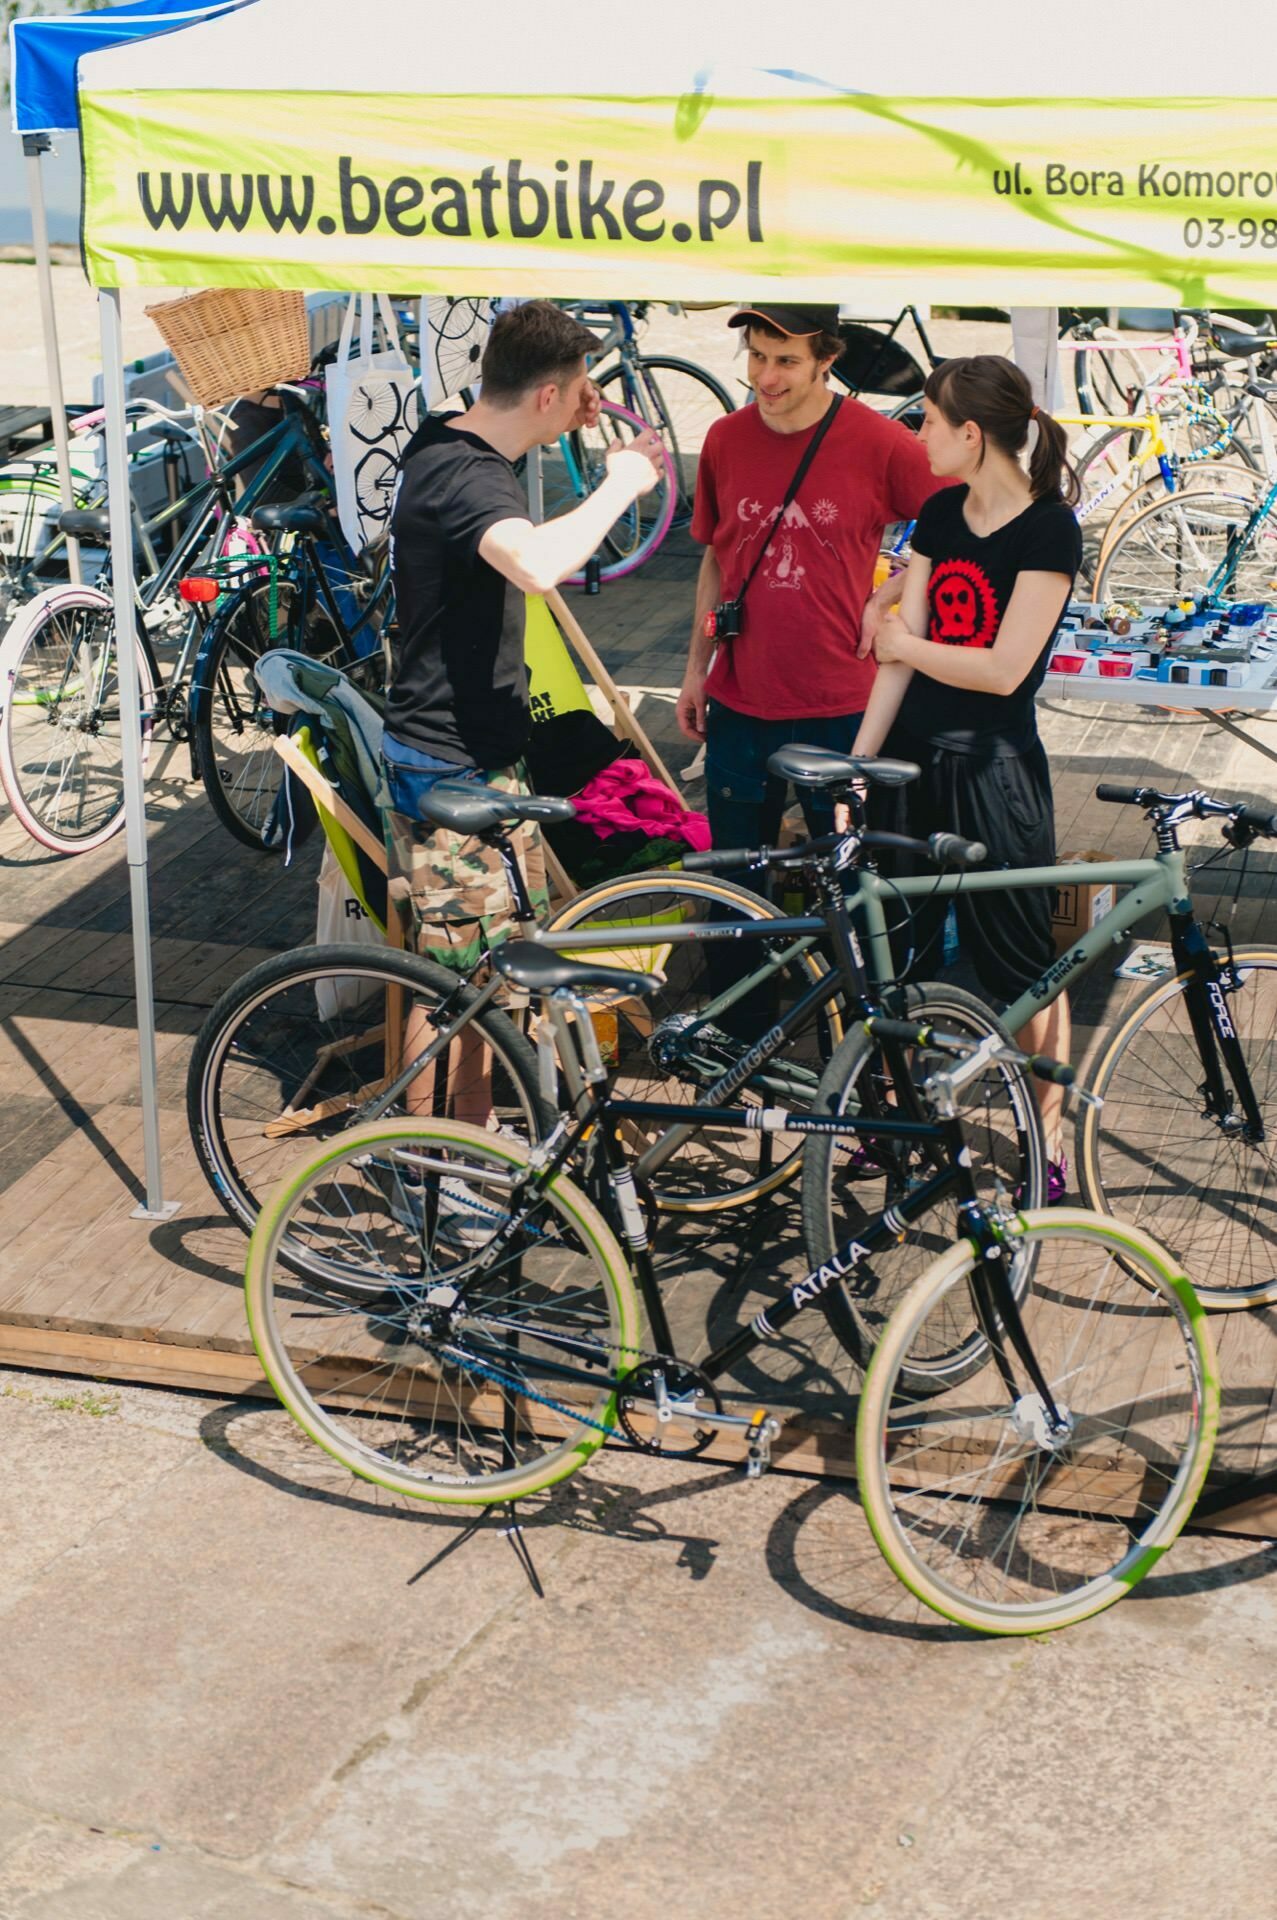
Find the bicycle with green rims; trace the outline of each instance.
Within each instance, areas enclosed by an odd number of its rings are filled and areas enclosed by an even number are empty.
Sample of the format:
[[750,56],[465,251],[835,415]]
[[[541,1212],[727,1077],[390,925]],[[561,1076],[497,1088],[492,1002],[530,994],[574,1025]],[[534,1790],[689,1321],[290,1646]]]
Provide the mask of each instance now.
[[[291,1416],[341,1467],[398,1495],[440,1504],[503,1504],[541,1493],[580,1468],[606,1440],[682,1460],[734,1438],[753,1477],[768,1467],[781,1425],[767,1408],[731,1401],[725,1384],[737,1364],[822,1300],[837,1277],[872,1296],[876,1256],[945,1190],[957,1194],[964,1237],[932,1263],[902,1301],[871,1363],[855,1431],[861,1494],[875,1537],[895,1573],[930,1607],[972,1629],[1013,1635],[1069,1625],[1118,1600],[1156,1561],[1183,1527],[1207,1473],[1218,1415],[1217,1368],[1202,1314],[1182,1273],[1145,1234],[1086,1212],[1026,1212],[979,1198],[966,1149],[951,1061],[970,1047],[923,1024],[870,1019],[866,1041],[907,1045],[930,1059],[921,1118],[777,1115],[808,1134],[926,1141],[935,1172],[708,1354],[684,1358],[674,1342],[623,1142],[623,1124],[646,1108],[610,1091],[590,1012],[604,992],[642,998],[659,982],[510,941],[493,956],[498,974],[541,1000],[568,1091],[561,1119],[538,1149],[454,1121],[404,1118],[355,1127],[293,1171],[262,1212],[250,1246],[245,1286],[250,1328],[265,1374]],[[951,1328],[958,1293],[965,1334],[943,1389],[915,1396],[908,1386],[912,1356],[934,1319]],[[686,1109],[690,1124],[732,1129],[758,1122],[755,1109]],[[1069,1069],[1016,1054],[1019,1065],[1067,1082]]]
[[[1045,1152],[1036,1104],[1022,1071],[995,1054],[1008,1038],[996,1016],[980,1001],[951,987],[870,993],[847,917],[836,856],[859,849],[837,838],[773,857],[808,872],[821,897],[820,919],[787,920],[755,895],[705,876],[641,876],[601,887],[561,912],[538,936],[567,949],[604,947],[607,961],[661,977],[659,989],[593,1009],[621,1091],[639,1103],[623,1119],[644,1198],[658,1211],[701,1215],[761,1198],[798,1171],[804,1135],[763,1121],[773,1108],[811,1109],[830,1058],[845,1061],[847,1098],[864,1113],[917,1112],[912,1052],[897,1043],[845,1045],[847,1026],[890,1005],[994,1048],[964,1071],[964,1117],[976,1185],[991,1198],[1000,1190],[1037,1205],[1045,1187]],[[247,1230],[304,1138],[322,1138],[420,1102],[423,1087],[439,1116],[471,1113],[475,1051],[454,1043],[475,1020],[493,1056],[496,1118],[529,1140],[543,1132],[547,1099],[524,1041],[494,1003],[501,976],[476,986],[415,957],[316,947],[266,962],[223,995],[196,1039],[188,1077],[188,1113],[197,1155],[221,1203]],[[442,783],[422,800],[423,815],[435,825],[488,840],[504,863],[521,925],[534,921],[508,831],[517,820],[570,818],[571,803]],[[947,1192],[904,1241],[882,1252],[875,1306],[853,1313],[837,1289],[830,1295],[830,1319],[843,1346],[863,1365],[875,1334],[870,1323],[916,1274],[932,1247],[949,1244],[958,1223]],[[905,1138],[878,1144],[863,1170],[886,1204],[927,1177],[928,1143]],[[683,1120],[683,1110],[745,1104],[759,1123],[710,1133]],[[904,842],[924,857],[972,859],[984,853],[951,835],[931,843]],[[912,765],[882,760],[855,763],[863,778],[882,781],[914,778]],[[944,1378],[945,1358],[942,1352],[916,1356],[919,1385]],[[832,965],[796,929],[818,929],[830,946]],[[721,987],[708,1020],[696,1011],[708,981]]]

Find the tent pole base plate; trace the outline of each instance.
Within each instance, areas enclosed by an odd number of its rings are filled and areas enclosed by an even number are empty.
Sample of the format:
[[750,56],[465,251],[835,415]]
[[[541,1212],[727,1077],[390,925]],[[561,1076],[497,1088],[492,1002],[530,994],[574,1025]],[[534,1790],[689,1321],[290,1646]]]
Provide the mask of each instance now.
[[153,1209],[143,1204],[131,1209],[130,1218],[163,1222],[171,1219],[180,1210],[182,1203],[178,1199],[162,1204],[159,1208]]

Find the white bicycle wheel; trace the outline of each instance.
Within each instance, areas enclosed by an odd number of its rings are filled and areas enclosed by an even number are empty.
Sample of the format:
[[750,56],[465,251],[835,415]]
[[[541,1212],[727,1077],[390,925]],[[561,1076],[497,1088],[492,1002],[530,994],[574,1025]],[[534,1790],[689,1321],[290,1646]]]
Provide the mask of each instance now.
[[[93,589],[70,587],[50,590],[11,629],[0,650],[0,783],[17,818],[31,837],[51,851],[70,854],[89,852],[121,829],[124,821],[123,748],[114,609],[109,597]],[[146,652],[135,636],[143,765],[149,750],[156,694]]]

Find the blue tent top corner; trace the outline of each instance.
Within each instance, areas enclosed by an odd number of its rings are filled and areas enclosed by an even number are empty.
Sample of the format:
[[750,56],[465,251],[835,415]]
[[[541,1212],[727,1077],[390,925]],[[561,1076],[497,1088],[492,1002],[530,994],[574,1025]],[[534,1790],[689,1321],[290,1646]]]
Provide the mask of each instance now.
[[62,17],[13,19],[10,26],[12,129],[19,135],[73,130],[79,127],[75,69],[81,56],[162,31],[179,28],[233,9],[246,0],[218,0],[212,4],[198,4],[198,0],[129,0],[126,4],[95,12]]

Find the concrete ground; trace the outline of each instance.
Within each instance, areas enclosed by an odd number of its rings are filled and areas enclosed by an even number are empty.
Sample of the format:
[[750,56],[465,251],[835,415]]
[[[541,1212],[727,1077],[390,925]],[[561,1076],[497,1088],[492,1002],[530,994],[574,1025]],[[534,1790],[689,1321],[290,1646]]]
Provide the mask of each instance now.
[[10,1372],[0,1375],[0,1611],[6,1656],[0,1680],[0,1915],[3,1920],[542,1920],[796,1914],[864,1920],[1155,1920],[1271,1913],[1277,1822],[1262,1785],[1277,1751],[1271,1678],[1274,1549],[1258,1541],[1189,1538],[1135,1596],[1100,1619],[1049,1640],[985,1643],[911,1613],[875,1551],[853,1497],[840,1487],[776,1474],[753,1486],[718,1469],[607,1452],[524,1526],[534,1580],[501,1527],[381,1506],[360,1483],[320,1492],[311,1453],[273,1409]]

